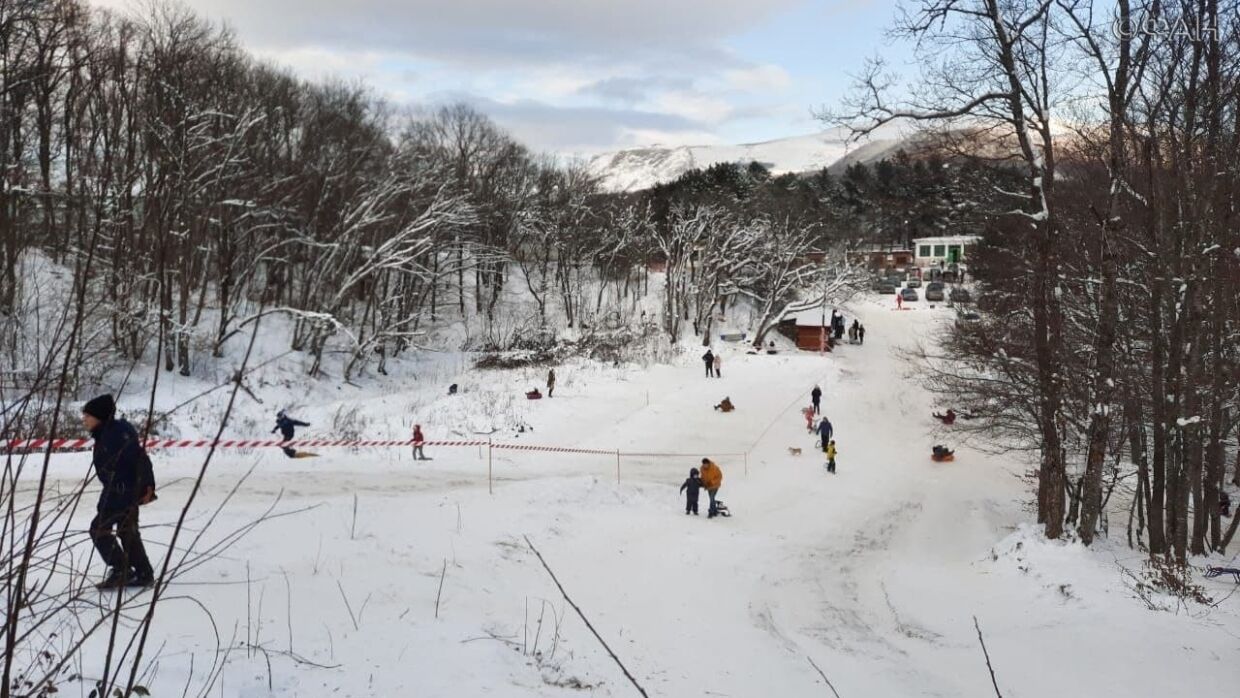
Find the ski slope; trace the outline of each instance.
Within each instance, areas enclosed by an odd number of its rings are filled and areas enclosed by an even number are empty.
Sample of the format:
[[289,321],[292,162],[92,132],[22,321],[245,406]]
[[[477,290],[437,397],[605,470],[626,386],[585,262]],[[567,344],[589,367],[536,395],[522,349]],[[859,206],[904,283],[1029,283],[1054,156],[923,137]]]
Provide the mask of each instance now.
[[[650,696],[830,696],[812,659],[842,696],[993,696],[973,620],[982,626],[1003,696],[1199,696],[1240,680],[1237,599],[1173,612],[1150,612],[1124,584],[1121,568],[1138,569],[1141,555],[1105,540],[1093,549],[1043,541],[1029,528],[1027,462],[960,448],[954,463],[932,464],[927,453],[935,440],[930,397],[908,377],[907,348],[951,317],[946,308],[894,311],[885,300],[862,300],[846,313],[867,325],[866,346],[843,346],[826,357],[805,353],[750,356],[729,345],[723,349],[723,379],[706,379],[694,354],[679,365],[613,369],[581,364],[560,368],[556,397],[512,406],[534,430],[491,435],[496,441],[684,454],[676,457],[624,457],[612,457],[495,451],[493,495],[488,492],[485,448],[427,448],[434,461],[415,463],[403,449],[322,452],[318,458],[287,460],[277,451],[217,454],[189,525],[204,532],[198,551],[265,516],[270,517],[235,543],[200,557],[159,610],[151,647],[159,650],[157,670],[146,682],[154,695],[179,694],[186,685],[204,686],[211,663],[227,660],[209,692],[227,696],[471,696],[638,695],[562,596],[525,541],[536,545],[568,593]],[[477,403],[538,385],[540,371],[474,373],[464,393],[449,399],[437,385],[411,384],[408,392],[354,400],[364,411],[428,425],[428,439],[451,438],[446,425],[464,421]],[[159,456],[160,500],[142,511],[152,557],[161,553],[201,454],[184,452]],[[678,486],[701,456],[716,457],[725,474],[721,495],[735,516],[712,520],[685,515]],[[824,409],[837,429],[838,474],[829,476],[799,413],[816,381],[824,388]],[[57,457],[58,486],[70,487],[89,459],[75,453]],[[710,409],[726,394],[739,408],[729,415]],[[296,415],[321,426],[329,407]],[[1221,599],[1230,588],[1219,581],[1208,586]]]

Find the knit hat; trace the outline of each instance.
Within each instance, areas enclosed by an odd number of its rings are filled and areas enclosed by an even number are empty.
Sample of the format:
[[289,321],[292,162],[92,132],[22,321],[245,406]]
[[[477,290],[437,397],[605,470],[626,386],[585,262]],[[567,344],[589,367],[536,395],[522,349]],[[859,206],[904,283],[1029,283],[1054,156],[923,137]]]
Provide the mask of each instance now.
[[90,415],[102,421],[109,421],[115,416],[116,406],[112,395],[106,394],[94,398],[85,403],[82,408],[82,412]]

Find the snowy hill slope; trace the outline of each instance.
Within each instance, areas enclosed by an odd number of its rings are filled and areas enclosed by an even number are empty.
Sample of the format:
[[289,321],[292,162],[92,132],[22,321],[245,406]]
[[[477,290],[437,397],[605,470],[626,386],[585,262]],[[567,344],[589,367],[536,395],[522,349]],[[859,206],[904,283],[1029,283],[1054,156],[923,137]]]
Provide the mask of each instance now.
[[776,174],[807,172],[831,166],[849,156],[873,159],[895,150],[903,139],[901,129],[893,126],[879,130],[872,138],[858,142],[848,143],[849,133],[841,127],[813,134],[748,144],[634,148],[596,155],[588,163],[589,172],[602,179],[604,188],[610,191],[635,191],[671,180],[694,168],[706,168],[719,163],[733,162],[744,163],[759,162]]
[[[1232,632],[1240,613],[1229,583],[1209,583],[1219,607],[1178,613],[1150,611],[1124,580],[1123,569],[1139,572],[1143,554],[1103,539],[1091,550],[1069,542],[1048,543],[1028,529],[1026,467],[1018,454],[995,456],[961,446],[955,463],[931,464],[927,445],[954,440],[928,417],[933,397],[907,379],[906,349],[952,316],[944,307],[895,312],[886,300],[861,300],[851,310],[870,328],[865,346],[845,345],[826,357],[798,352],[754,356],[723,346],[723,378],[704,379],[694,353],[679,365],[607,367],[580,361],[560,368],[555,398],[526,402],[519,393],[540,380],[539,369],[466,373],[461,396],[445,396],[442,384],[458,377],[449,367],[431,379],[365,395],[352,386],[307,400],[296,413],[311,423],[306,437],[330,436],[333,412],[350,405],[361,411],[367,436],[400,436],[414,420],[429,426],[428,439],[471,437],[469,416],[496,403],[534,429],[494,434],[495,441],[676,455],[657,457],[496,450],[493,464],[479,447],[427,447],[434,461],[414,462],[406,449],[320,449],[320,458],[288,460],[275,449],[218,452],[191,521],[208,531],[200,549],[262,517],[268,519],[232,546],[205,556],[174,583],[153,630],[152,645],[161,648],[158,669],[146,683],[157,696],[204,684],[202,667],[224,657],[219,681],[223,695],[458,696],[628,696],[637,693],[571,608],[525,540],[535,544],[564,588],[651,696],[817,696],[826,694],[819,667],[843,696],[992,696],[973,622],[979,620],[1004,696],[1191,696],[1234,683],[1240,652]],[[162,497],[142,513],[150,548],[162,554],[202,454],[176,449],[158,455]],[[721,494],[736,516],[707,521],[686,515],[677,487],[702,455],[714,457],[725,471]],[[815,382],[824,386],[824,411],[835,423],[840,472],[828,475],[798,412]],[[50,486],[69,490],[87,469],[89,454],[57,454]],[[725,394],[738,405],[731,415],[710,409]],[[71,527],[84,530],[92,512],[82,511]],[[102,656],[102,641],[89,647],[88,657]],[[495,471],[494,494],[488,494],[487,470]]]

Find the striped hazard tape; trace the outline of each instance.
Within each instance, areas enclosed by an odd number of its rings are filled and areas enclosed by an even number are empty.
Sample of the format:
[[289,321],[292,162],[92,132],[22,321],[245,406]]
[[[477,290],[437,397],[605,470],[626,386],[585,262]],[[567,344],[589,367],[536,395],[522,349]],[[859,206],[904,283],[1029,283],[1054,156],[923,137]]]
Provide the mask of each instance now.
[[[299,439],[287,441],[270,439],[249,440],[244,439],[148,439],[143,446],[148,449],[195,448],[251,448],[278,447],[282,448],[371,447],[413,446],[415,442],[411,439],[399,440]],[[594,449],[491,442],[480,440],[443,440],[439,441],[422,441],[421,445],[431,447],[474,447],[490,445],[494,449],[520,451],[601,455],[615,455],[616,449]],[[4,447],[11,451],[18,450],[34,451],[47,449],[71,451],[91,448],[93,439],[37,439],[10,439]]]
[[[143,443],[146,449],[189,448],[203,448],[207,447],[228,448],[285,447],[385,447],[414,445],[413,439],[399,440],[297,439],[288,441],[268,439],[251,440],[239,439],[149,439]],[[49,447],[53,450],[79,450],[92,447],[93,439],[37,439],[10,439],[4,446],[10,450],[41,450]],[[456,440],[452,441],[424,441],[421,445],[442,447],[483,446],[489,442],[477,440]]]

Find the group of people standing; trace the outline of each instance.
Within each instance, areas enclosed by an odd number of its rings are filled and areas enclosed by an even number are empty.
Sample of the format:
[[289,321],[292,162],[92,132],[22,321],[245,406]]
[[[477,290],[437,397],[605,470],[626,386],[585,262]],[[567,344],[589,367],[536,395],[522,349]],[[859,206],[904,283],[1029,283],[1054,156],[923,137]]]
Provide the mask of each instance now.
[[705,373],[706,377],[721,377],[721,367],[722,361],[720,355],[715,354],[709,347],[703,355],[702,359],[705,365]]

